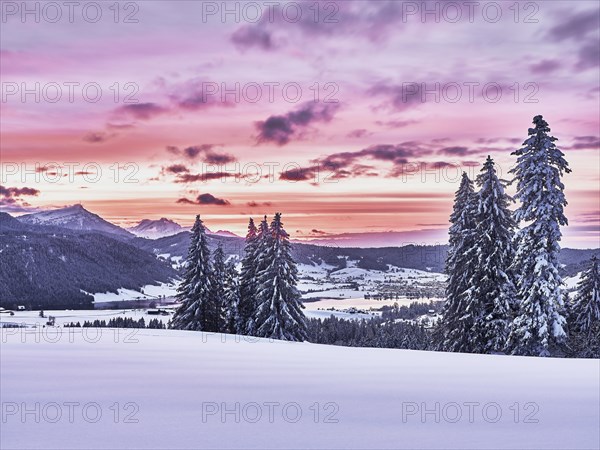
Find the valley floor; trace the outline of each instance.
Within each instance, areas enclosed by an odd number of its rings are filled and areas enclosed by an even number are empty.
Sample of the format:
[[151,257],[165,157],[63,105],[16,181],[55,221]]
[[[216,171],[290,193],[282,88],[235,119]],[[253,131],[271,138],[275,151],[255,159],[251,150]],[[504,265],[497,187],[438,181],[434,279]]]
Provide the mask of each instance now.
[[28,448],[76,449],[93,448],[415,448],[434,449],[537,448],[600,448],[600,360],[553,359],[440,353],[382,349],[339,347],[167,330],[63,329],[63,334],[41,335],[39,329],[3,329],[0,354],[2,413],[0,448]]

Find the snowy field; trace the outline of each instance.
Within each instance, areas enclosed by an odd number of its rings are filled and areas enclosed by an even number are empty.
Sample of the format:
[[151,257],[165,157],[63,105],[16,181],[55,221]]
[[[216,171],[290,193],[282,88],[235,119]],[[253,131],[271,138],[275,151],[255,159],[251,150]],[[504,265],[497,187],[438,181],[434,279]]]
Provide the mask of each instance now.
[[[112,318],[122,317],[137,320],[144,318],[146,324],[152,319],[157,319],[166,324],[170,319],[172,315],[149,315],[146,309],[128,309],[106,310],[95,309],[97,310],[44,310],[44,318],[39,317],[39,311],[14,311],[14,315],[0,314],[0,324],[7,323],[29,326],[44,326],[48,320],[49,315],[55,317],[55,326],[62,326],[71,323],[99,320],[103,320],[107,322]],[[403,298],[396,300],[366,300],[362,298],[342,298],[340,299],[328,299],[304,303],[304,313],[307,318],[328,318],[333,315],[338,318],[352,320],[368,319],[381,314],[375,310],[385,305],[392,305],[396,302],[401,305],[407,305],[416,301],[428,302],[430,299],[407,299]],[[359,310],[370,311],[366,314],[346,312],[352,308]],[[175,308],[170,306],[161,306],[161,309],[171,310]],[[336,309],[331,312],[330,308]]]
[[101,303],[127,300],[150,299],[155,299],[162,296],[169,297],[174,296],[179,282],[171,283],[170,284],[162,283],[159,285],[147,285],[142,287],[140,291],[122,288],[118,289],[117,293],[110,292],[102,293],[93,293],[94,301],[96,303]]
[[[412,303],[417,302],[427,303],[432,300],[434,301],[442,299],[410,299],[403,297],[399,299],[389,300],[378,300],[359,298],[353,298],[350,294],[347,298],[334,298],[302,303],[305,305],[304,314],[310,318],[327,318],[333,315],[338,318],[353,320],[364,319],[369,319],[382,313],[377,310],[384,306],[391,306],[397,303],[401,306],[404,305],[408,306]],[[347,310],[354,309],[367,312],[365,313],[351,313]]]
[[[55,317],[55,326],[62,326],[67,324],[80,322],[82,325],[84,321],[105,320],[107,323],[110,319],[119,317],[124,318],[130,318],[137,320],[144,318],[146,324],[153,319],[158,319],[166,324],[171,316],[157,315],[148,315],[146,309],[121,309],[119,310],[44,310],[45,318],[39,317],[39,311],[14,311],[14,315],[5,314],[0,314],[0,324],[4,324],[8,323],[22,325],[29,327],[38,326],[44,326],[50,316]],[[160,309],[168,309],[162,307]]]
[[13,449],[202,448],[413,448],[444,449],[527,448],[574,449],[599,447],[600,361],[457,354],[384,349],[352,348],[263,340],[249,341],[233,336],[162,330],[140,330],[130,341],[106,328],[97,340],[81,334],[82,330],[58,339],[35,339],[21,330],[2,330],[1,372],[2,424],[0,447]]

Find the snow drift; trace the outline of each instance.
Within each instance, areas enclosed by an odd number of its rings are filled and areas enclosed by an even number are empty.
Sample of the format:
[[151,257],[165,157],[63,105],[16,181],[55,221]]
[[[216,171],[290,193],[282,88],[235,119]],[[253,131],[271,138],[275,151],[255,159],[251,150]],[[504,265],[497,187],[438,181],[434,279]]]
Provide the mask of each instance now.
[[3,329],[0,355],[2,412],[1,448],[265,448],[480,448],[599,448],[600,442],[598,425],[600,418],[600,361],[459,354],[381,349],[339,347],[170,330],[48,329]]

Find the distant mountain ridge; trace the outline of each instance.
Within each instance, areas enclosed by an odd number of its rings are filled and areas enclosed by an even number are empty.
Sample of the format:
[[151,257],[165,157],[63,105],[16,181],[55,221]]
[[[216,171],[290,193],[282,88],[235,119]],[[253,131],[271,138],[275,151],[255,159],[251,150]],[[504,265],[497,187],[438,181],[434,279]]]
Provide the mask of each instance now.
[[112,234],[124,238],[131,238],[135,236],[128,231],[118,226],[87,210],[80,203],[72,206],[29,214],[18,217],[17,220],[23,223],[31,225],[50,226],[55,226],[77,231],[92,231]]
[[[187,231],[154,239],[138,237],[90,212],[79,206],[15,218],[0,211],[0,306],[12,308],[16,304],[24,304],[33,307],[82,308],[91,306],[91,297],[84,292],[115,292],[120,288],[138,289],[145,285],[166,282],[179,276],[178,268],[188,253],[191,233]],[[339,247],[334,244],[325,246],[294,242],[292,246],[294,259],[300,264],[315,265],[326,265],[329,271],[355,266],[363,269],[384,271],[393,266],[443,273],[447,253],[447,245],[410,245],[399,247],[363,248]],[[600,249],[583,250],[575,249],[563,249],[559,256],[562,276],[572,276],[583,270],[592,255],[600,256]],[[245,238],[219,233],[208,234],[209,247],[213,250],[220,244],[230,259],[239,261],[244,254]]]
[[[293,257],[298,263],[318,265],[323,264],[331,266],[332,270],[342,269],[354,263],[358,268],[387,271],[389,265],[439,273],[443,273],[448,249],[448,245],[407,245],[400,247],[377,247],[373,248],[341,247],[334,245],[318,245],[293,242],[292,247]],[[172,236],[151,240],[138,239],[134,244],[147,251],[178,260],[186,257],[190,241],[191,234],[187,231]],[[559,258],[562,265],[561,272],[562,276],[572,276],[581,271],[593,254],[600,257],[600,249],[562,249]],[[212,234],[208,236],[209,247],[212,251],[220,244],[226,254],[241,259],[244,254],[245,239],[240,237],[221,236]]]
[[75,230],[50,224],[45,220],[43,225],[30,224],[28,220],[20,221],[6,213],[0,212],[0,307],[11,308],[21,305],[34,309],[65,308],[72,309],[93,308],[93,297],[85,293],[116,292],[119,288],[138,289],[145,285],[169,282],[179,276],[177,271],[154,255],[134,245],[134,237],[126,239],[119,235],[104,231]]
[[184,231],[183,227],[177,223],[167,218],[163,218],[156,220],[144,219],[134,226],[127,229],[128,231],[137,236],[152,239],[173,235]]

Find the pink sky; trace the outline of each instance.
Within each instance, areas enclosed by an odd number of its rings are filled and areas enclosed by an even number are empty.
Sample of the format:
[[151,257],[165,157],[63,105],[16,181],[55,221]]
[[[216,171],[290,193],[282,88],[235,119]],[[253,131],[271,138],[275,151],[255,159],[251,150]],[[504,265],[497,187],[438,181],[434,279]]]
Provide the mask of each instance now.
[[[1,127],[2,185],[12,189],[3,209],[14,213],[78,203],[116,223],[127,225],[145,218],[168,217],[188,226],[199,211],[211,229],[229,229],[242,235],[249,217],[282,211],[287,227],[296,238],[319,234],[393,231],[408,232],[412,241],[435,242],[443,235],[461,170],[475,174],[487,153],[493,156],[505,176],[515,160],[510,154],[526,137],[533,115],[543,114],[574,172],[565,177],[570,225],[565,231],[564,246],[597,247],[599,243],[600,209],[599,6],[593,1],[521,3],[517,18],[513,2],[500,2],[502,17],[495,22],[496,9],[482,1],[471,16],[462,1],[461,18],[453,23],[457,11],[447,2],[320,2],[283,2],[275,9],[260,1],[261,19],[249,3],[228,2],[228,8],[240,11],[221,17],[222,2],[151,2],[121,7],[116,24],[112,2],[102,3],[102,16],[95,24],[85,19],[81,8],[75,10],[70,24],[66,6],[59,21],[51,23],[56,11],[40,7],[38,24],[33,13],[23,16],[21,2],[3,2],[1,35],[2,121]],[[92,103],[96,86],[103,96]],[[423,8],[440,13],[423,15]],[[88,84],[87,101],[81,86]],[[494,101],[499,86],[503,96]],[[52,101],[58,91],[63,97]]]

